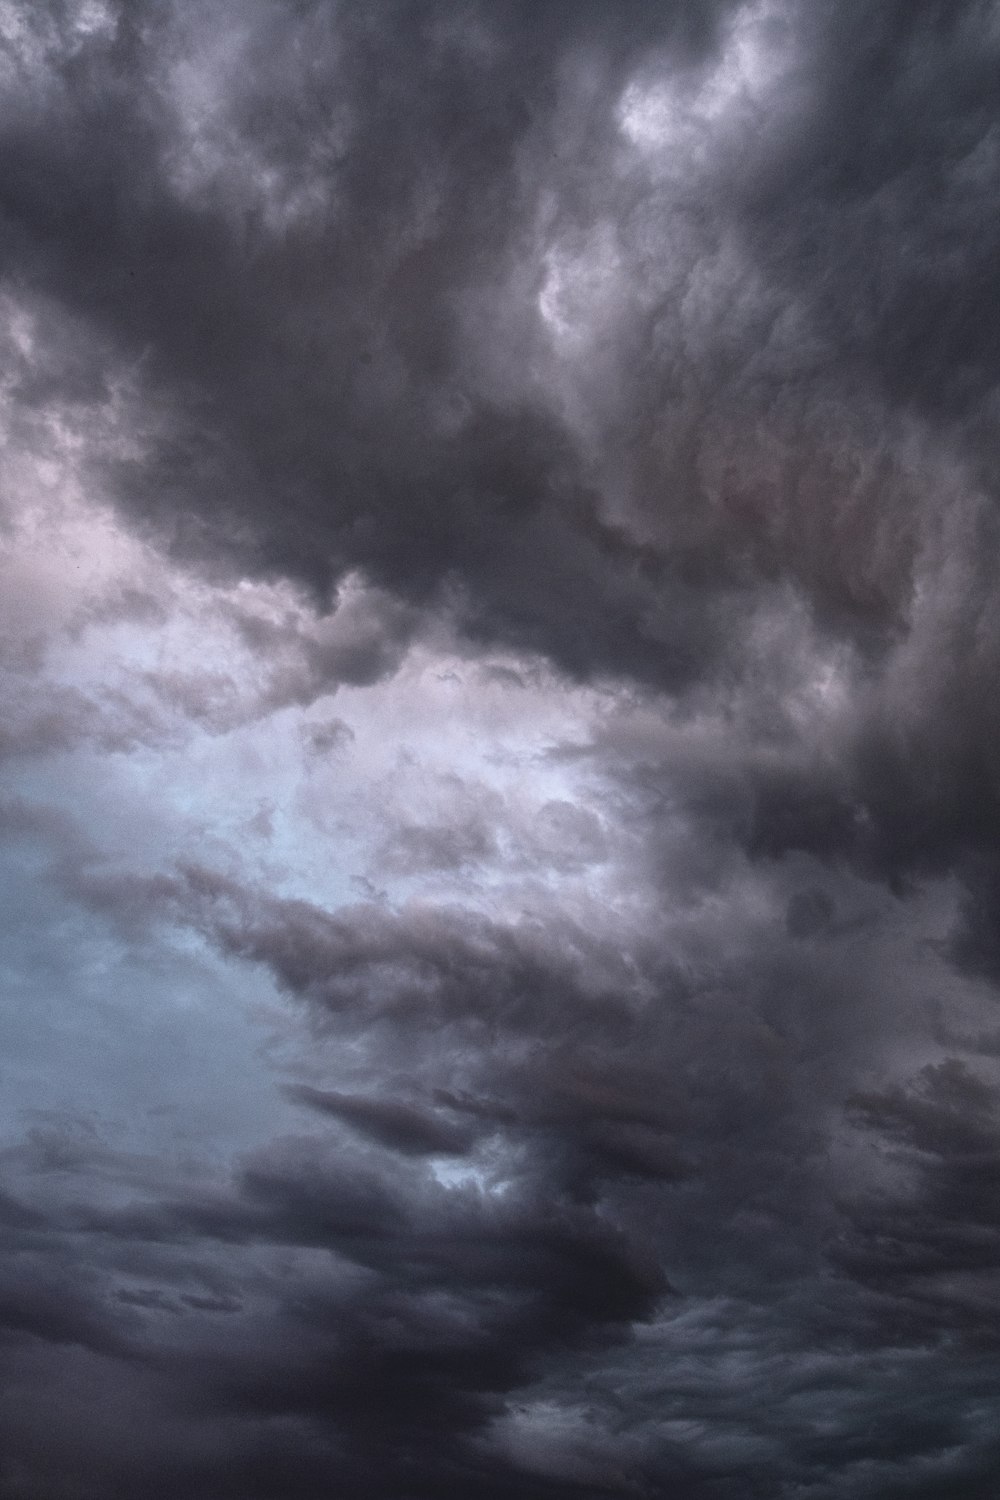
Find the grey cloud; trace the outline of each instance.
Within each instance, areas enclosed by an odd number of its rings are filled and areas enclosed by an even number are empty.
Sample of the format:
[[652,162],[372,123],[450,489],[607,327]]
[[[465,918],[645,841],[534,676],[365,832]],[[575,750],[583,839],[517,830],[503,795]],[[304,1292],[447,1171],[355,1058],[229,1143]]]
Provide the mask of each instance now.
[[[517,1189],[493,1205],[477,1194],[392,1188],[369,1171],[349,1170],[310,1140],[288,1141],[246,1163],[230,1191],[74,1214],[36,1238],[39,1269],[28,1284],[40,1311],[20,1296],[11,1332],[23,1327],[39,1340],[91,1345],[152,1375],[168,1390],[197,1385],[200,1400],[223,1426],[229,1413],[260,1423],[294,1421],[325,1435],[321,1447],[341,1448],[374,1495],[409,1471],[426,1494],[451,1466],[509,1493],[517,1483],[464,1449],[464,1439],[496,1406],[496,1398],[544,1355],[612,1335],[659,1296],[663,1279],[624,1239],[594,1214]],[[159,1290],[166,1265],[142,1256],[170,1251],[197,1274],[214,1246],[256,1245],[257,1269],[247,1265],[245,1297]],[[93,1236],[101,1270],[71,1310],[42,1277],[46,1265],[81,1247],[76,1235]],[[266,1272],[268,1247],[322,1248],[324,1254],[290,1286],[283,1282],[280,1256]],[[103,1313],[97,1314],[109,1279],[126,1271],[146,1277],[146,1285],[119,1287]],[[234,1338],[204,1321],[222,1311],[240,1327]],[[217,1449],[209,1461],[209,1482],[221,1485],[225,1454]],[[199,1320],[185,1338],[178,1318]],[[279,1493],[281,1480],[276,1477],[261,1493]],[[434,1457],[443,1442],[451,1448],[451,1458]],[[330,1251],[345,1270],[331,1274]]]
[[[919,1346],[932,1313],[960,1330],[983,1263],[956,1246],[957,1207],[940,1199],[919,1232],[904,1201],[891,1214],[915,1264],[883,1270],[879,1219],[865,1203],[833,1201],[838,1187],[824,1162],[823,1117],[842,1095],[816,1024],[796,1035],[792,993],[783,1016],[773,986],[806,986],[810,1006],[824,1005],[863,970],[862,932],[835,929],[824,945],[848,944],[847,968],[831,983],[829,952],[810,960],[799,935],[785,939],[797,956],[784,980],[766,948],[755,957],[761,973],[685,973],[654,942],[624,959],[600,933],[471,921],[469,913],[357,907],[330,913],[197,868],[145,880],[103,869],[88,851],[68,851],[60,877],[79,899],[127,924],[193,923],[230,953],[266,965],[318,1020],[311,1076],[324,1076],[344,1040],[369,1034],[366,1087],[292,1086],[316,1118],[316,1133],[276,1140],[236,1163],[230,1179],[155,1183],[150,1167],[109,1160],[103,1201],[96,1201],[93,1149],[62,1152],[58,1184],[35,1152],[21,1157],[11,1225],[34,1244],[33,1286],[51,1287],[51,1265],[89,1264],[93,1281],[73,1310],[46,1291],[31,1338],[102,1349],[104,1389],[114,1390],[116,1362],[134,1367],[151,1411],[178,1400],[212,1413],[220,1435],[206,1449],[187,1425],[174,1469],[163,1460],[155,1427],[131,1459],[165,1486],[178,1471],[197,1476],[210,1493],[227,1494],[231,1423],[254,1432],[263,1465],[254,1482],[260,1495],[321,1493],[324,1472],[340,1463],[372,1497],[408,1486],[418,1495],[480,1483],[493,1494],[619,1493],[622,1471],[642,1494],[680,1483],[698,1499],[808,1484],[839,1498],[924,1483],[945,1451],[964,1454],[953,1473],[974,1484],[980,1455],[964,1425],[971,1396],[948,1361],[937,1373],[956,1387],[933,1432],[911,1420],[932,1376],[908,1371],[906,1349]],[[926,1102],[895,1093],[859,1096],[855,1118],[950,1166],[991,1146],[992,1097],[985,1085],[953,1066],[928,1075]],[[620,1413],[587,1464],[575,1438],[487,1438],[536,1388],[558,1402],[579,1399],[581,1375],[595,1411]],[[680,1331],[653,1366],[635,1336],[725,1294],[749,1303],[695,1376]],[[951,1248],[947,1294],[921,1288],[920,1242],[937,1231]],[[725,1363],[755,1358],[776,1414]],[[857,1360],[875,1350],[898,1401],[858,1374]],[[450,1159],[473,1174],[444,1187],[427,1174],[425,1160]],[[100,1442],[105,1483],[121,1483],[123,1446]],[[837,1436],[817,1437],[808,1392],[819,1389]],[[957,1191],[974,1223],[984,1213],[965,1192],[979,1170],[970,1160]],[[774,897],[774,940],[782,940],[786,893]],[[825,1377],[809,1374],[818,1348],[834,1362]],[[873,1412],[886,1424],[884,1440],[869,1436]],[[289,1423],[299,1436],[286,1446],[277,1435]],[[829,1018],[835,1038],[852,1020]]]
[[[123,349],[150,350],[150,373],[186,410],[173,456],[136,469],[127,491],[182,532],[182,542],[328,585],[353,566],[417,603],[445,596],[472,632],[546,652],[577,672],[617,668],[681,686],[727,659],[746,584],[790,575],[834,624],[899,623],[920,539],[923,486],[891,408],[858,407],[850,326],[863,318],[859,279],[838,253],[884,264],[895,232],[922,265],[948,210],[929,217],[921,184],[936,170],[979,204],[976,186],[960,188],[962,157],[986,134],[987,64],[973,53],[978,7],[969,5],[935,31],[932,6],[901,22],[892,6],[850,12],[841,30],[792,5],[783,16],[802,54],[791,117],[765,115],[739,166],[743,193],[702,174],[675,192],[621,169],[613,107],[629,79],[686,72],[705,88],[739,18],[730,7],[632,5],[612,28],[601,10],[469,9],[459,22],[430,6],[398,6],[391,26],[304,6],[284,31],[273,8],[258,6],[226,46],[221,8],[201,22],[222,66],[222,97],[187,123],[175,113],[178,78],[198,84],[198,26],[174,13],[119,15],[53,72],[52,114],[40,136],[29,113],[15,118],[7,196],[12,245]],[[503,303],[516,254],[537,254],[536,207],[547,196],[556,206],[547,234],[586,233],[603,214],[621,220],[620,251],[631,281],[616,343],[593,362],[608,380],[582,389],[583,429],[532,382],[518,396],[484,370],[468,319],[500,318],[515,368],[547,364],[530,308]],[[238,228],[221,186],[234,161],[259,202],[240,206]],[[966,254],[992,264],[986,218],[967,225]],[[878,206],[885,181],[911,205],[898,229]],[[813,336],[824,374],[803,378],[797,346]],[[440,401],[457,390],[465,415],[442,423]],[[196,192],[177,164],[190,158],[208,178]],[[830,230],[857,203],[855,238]],[[849,132],[834,113],[846,95],[857,100]],[[68,231],[55,240],[47,229],[55,200]],[[830,316],[812,294],[816,287],[842,298]],[[909,329],[888,286],[886,319]],[[923,91],[935,107],[908,133]],[[803,270],[786,331],[788,281]],[[703,395],[691,395],[687,368],[699,369]],[[112,130],[113,110],[132,128]]]
[[349,725],[341,719],[336,717],[308,724],[304,730],[304,740],[309,750],[319,756],[342,751],[355,737]]
[[[54,288],[84,288],[85,311],[123,351],[150,351],[149,372],[186,408],[173,452],[151,464],[137,464],[123,486],[131,505],[153,507],[188,548],[231,545],[239,558],[327,584],[346,568],[361,566],[383,584],[419,601],[445,590],[473,629],[548,650],[586,671],[591,650],[610,662],[623,648],[684,675],[713,643],[714,629],[656,601],[635,571],[642,558],[601,521],[571,445],[539,403],[477,392],[474,368],[464,377],[458,312],[465,289],[503,270],[510,206],[532,190],[533,159],[548,152],[544,110],[559,82],[561,58],[577,54],[622,77],[623,61],[645,40],[678,39],[699,24],[694,6],[660,18],[639,5],[611,32],[599,7],[580,9],[567,36],[563,12],[533,10],[529,33],[520,10],[471,12],[459,28],[432,10],[400,6],[391,29],[343,16],[335,29],[318,7],[301,10],[290,38],[277,33],[275,12],[259,9],[249,48],[259,67],[227,79],[234,95],[223,103],[249,154],[280,180],[297,169],[298,130],[326,112],[322,75],[344,100],[349,148],[341,161],[324,163],[318,220],[269,229],[264,218],[245,245],[214,195],[191,202],[171,175],[168,66],[198,68],[171,49],[199,46],[163,17],[117,16],[115,36],[95,34],[67,69],[53,71],[53,111],[42,139],[28,113],[16,120],[6,202],[13,252],[45,240],[37,272]],[[467,385],[471,413],[454,435],[433,415],[442,385]],[[54,240],[45,226],[53,211],[39,159],[64,216],[73,202],[80,229]],[[269,93],[301,89],[304,117],[296,125],[268,106]],[[217,521],[193,514],[179,492],[208,495]],[[301,78],[300,44],[312,53],[315,85]],[[106,218],[115,199],[121,204],[118,230]],[[87,166],[75,159],[86,139]]]
[[[69,485],[80,507],[110,503],[147,565],[58,608],[25,574],[9,593],[0,754],[24,787],[0,807],[12,903],[28,880],[64,978],[83,922],[106,935],[78,964],[113,983],[112,948],[143,957],[147,985],[183,988],[192,951],[259,998],[273,1031],[259,1073],[213,1042],[204,1014],[173,1022],[207,1080],[246,1068],[260,1133],[206,1143],[118,1118],[101,1130],[50,1110],[59,1081],[40,1077],[28,1134],[1,1153],[0,1400],[3,1500],[100,1500],[113,1493],[310,1499],[336,1484],[362,1500],[593,1500],[619,1494],[702,1500],[962,1500],[995,1492],[997,859],[996,302],[997,8],[985,0],[553,3],[107,3],[56,0],[4,9],[0,261],[4,298],[5,527],[15,528]],[[500,791],[462,764],[469,738],[451,737],[416,794],[387,773],[366,849],[326,863],[287,835],[255,866],[221,828],[107,854],[97,824],[121,787],[158,799],[157,752],[199,726],[220,739],[282,714],[310,768],[370,744],[319,700],[391,689],[408,652],[445,639],[479,667],[475,682],[565,703],[576,727],[539,729],[517,764],[543,791]],[[153,578],[159,565],[203,593],[187,623],[219,631],[220,648],[80,683],[52,675],[50,646],[117,624],[169,622],[177,597]],[[55,761],[84,745],[128,758],[76,821],[47,807]],[[296,798],[249,745],[229,762],[256,785],[261,828]],[[169,1052],[153,1033],[142,1067],[123,1044],[122,1115]],[[67,984],[59,1019],[66,1037],[108,1036]]]
[[397,1101],[376,1099],[318,1089],[305,1085],[289,1087],[289,1094],[294,1100],[347,1125],[352,1129],[386,1147],[409,1154],[463,1155],[471,1148],[474,1137],[468,1129],[440,1114],[434,1114]]
[[893,1304],[899,1338],[921,1343],[944,1336],[974,1351],[995,1352],[997,1345],[996,1256],[997,1218],[994,1205],[998,1152],[995,1084],[979,1077],[957,1058],[926,1067],[910,1086],[857,1096],[852,1105],[858,1127],[880,1134],[899,1169],[899,1179],[889,1192],[855,1198],[846,1230],[834,1253],[838,1263]]

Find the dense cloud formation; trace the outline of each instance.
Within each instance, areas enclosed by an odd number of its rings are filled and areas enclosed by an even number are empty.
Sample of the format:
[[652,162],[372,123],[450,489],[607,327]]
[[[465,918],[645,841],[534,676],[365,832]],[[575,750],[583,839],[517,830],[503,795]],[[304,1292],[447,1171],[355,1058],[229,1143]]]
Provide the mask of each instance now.
[[995,1392],[1000,1373],[1000,479],[994,430],[1000,410],[1000,9],[994,0],[115,0],[0,0],[0,553],[0,898],[4,907],[0,1023],[0,1500],[321,1500],[607,1500],[993,1500],[1000,1477]]

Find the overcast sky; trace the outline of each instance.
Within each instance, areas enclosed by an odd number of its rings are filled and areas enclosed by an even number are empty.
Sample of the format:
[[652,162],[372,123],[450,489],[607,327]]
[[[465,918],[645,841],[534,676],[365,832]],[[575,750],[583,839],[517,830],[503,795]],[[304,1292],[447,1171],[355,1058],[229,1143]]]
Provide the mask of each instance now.
[[1000,4],[972,0],[0,0],[0,1500],[994,1500],[1000,1480],[1000,459]]

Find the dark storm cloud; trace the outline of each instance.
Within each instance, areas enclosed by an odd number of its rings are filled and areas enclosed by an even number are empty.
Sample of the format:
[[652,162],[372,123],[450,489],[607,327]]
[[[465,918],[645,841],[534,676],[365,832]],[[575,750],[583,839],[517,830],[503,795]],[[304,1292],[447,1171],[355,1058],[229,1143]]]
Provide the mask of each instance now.
[[[788,61],[764,104],[735,84],[730,112],[700,155],[684,157],[699,88],[729,56],[733,6],[603,7],[396,5],[363,13],[320,6],[252,6],[236,24],[225,6],[109,10],[106,25],[74,26],[72,9],[16,12],[3,189],[7,286],[53,307],[13,386],[20,405],[99,392],[114,377],[136,387],[147,451],[113,481],[123,505],[164,527],[187,554],[301,576],[326,591],[355,567],[413,604],[445,603],[474,635],[548,653],[575,672],[622,671],[674,687],[691,686],[741,655],[741,631],[757,587],[790,577],[828,626],[881,651],[905,628],[916,574],[932,593],[942,586],[928,538],[957,503],[932,443],[939,439],[976,482],[992,485],[978,437],[997,375],[993,355],[995,16],[990,5],[845,6],[834,18],[794,4],[772,12],[758,40]],[[940,757],[944,789],[991,776],[988,692],[999,632],[956,599],[947,630],[977,632],[977,649],[956,680],[903,707],[914,726],[901,750],[877,714],[860,728],[859,763],[845,792],[804,792],[831,842],[845,842],[838,806],[871,805],[891,864],[913,859],[911,765]],[[536,309],[547,253],[584,254],[601,225],[612,225],[622,284],[569,403]],[[624,148],[616,113],[632,79],[650,88],[673,77],[690,119],[637,162]],[[354,646],[311,650],[309,681],[366,681],[390,668],[414,623],[405,612]],[[968,518],[972,601],[991,591],[988,501]],[[795,842],[770,820],[763,801],[763,843]],[[916,821],[948,824],[955,810],[947,800]],[[197,688],[163,683],[181,703]]]
[[474,1138],[469,1131],[446,1117],[394,1101],[385,1101],[298,1085],[289,1089],[289,1095],[298,1102],[344,1123],[361,1134],[388,1148],[415,1155],[464,1155],[469,1149]]
[[[850,3],[805,20],[817,32],[819,66],[809,76],[808,129],[797,136],[751,196],[752,223],[767,261],[789,276],[821,316],[823,327],[845,360],[886,387],[894,400],[913,404],[945,420],[972,420],[989,412],[1000,373],[999,326],[988,310],[996,294],[997,225],[988,205],[997,180],[997,16],[991,4],[892,3],[873,7]],[[776,207],[796,200],[797,213],[775,213]]]
[[[581,200],[570,212],[588,213],[589,178],[613,149],[612,105],[633,61],[653,48],[694,68],[713,39],[712,7],[629,5],[613,22],[603,7],[472,8],[455,13],[402,4],[366,15],[324,7],[258,8],[234,31],[225,8],[209,8],[196,24],[179,11],[133,9],[63,51],[49,18],[24,15],[24,94],[13,91],[3,200],[10,286],[35,288],[72,306],[114,369],[141,370],[153,452],[116,482],[124,504],[157,517],[183,548],[292,572],[324,587],[354,566],[419,603],[446,591],[472,630],[550,652],[578,671],[619,664],[648,675],[683,681],[724,648],[717,622],[682,571],[633,544],[605,519],[575,441],[550,407],[534,304],[539,270],[512,300],[506,289],[523,255],[537,259],[538,199],[551,188]],[[485,318],[516,376],[499,382],[482,360]],[[218,70],[199,74],[203,48]],[[568,139],[578,160],[563,164]]]
[[[114,1388],[116,1360],[160,1384],[168,1403],[210,1412],[219,1432],[198,1462],[198,1432],[183,1436],[181,1455],[215,1492],[226,1493],[226,1420],[257,1424],[262,1454],[273,1453],[274,1477],[259,1478],[252,1494],[314,1493],[323,1469],[300,1482],[279,1435],[288,1423],[328,1461],[336,1453],[364,1494],[392,1493],[403,1482],[422,1495],[478,1477],[497,1494],[514,1494],[525,1481],[467,1445],[467,1439],[499,1406],[497,1400],[541,1363],[571,1348],[593,1352],[654,1306],[665,1285],[655,1260],[594,1212],[527,1182],[492,1200],[473,1188],[457,1192],[369,1167],[349,1166],[318,1137],[281,1141],[245,1164],[229,1190],[180,1194],[158,1202],[67,1209],[50,1217],[15,1203],[7,1217],[22,1279],[0,1289],[0,1363],[19,1369],[27,1337],[44,1372],[48,1345],[91,1351],[112,1364],[99,1377],[105,1390]],[[281,1248],[316,1252],[288,1282],[282,1270]],[[157,1484],[156,1432],[142,1444]],[[71,1277],[81,1259],[90,1267],[84,1286]],[[72,1451],[72,1430],[61,1441]]]
[[[294,1095],[336,1126],[276,1141],[239,1162],[229,1182],[154,1182],[143,1164],[105,1156],[99,1192],[95,1150],[51,1131],[21,1152],[5,1218],[31,1272],[10,1336],[101,1354],[100,1389],[113,1393],[122,1363],[161,1412],[181,1412],[180,1446],[166,1463],[155,1427],[131,1453],[88,1434],[105,1484],[120,1484],[128,1462],[165,1487],[178,1472],[223,1495],[248,1432],[259,1461],[248,1494],[319,1494],[332,1466],[367,1495],[457,1493],[473,1482],[495,1495],[657,1493],[670,1484],[695,1497],[793,1492],[803,1482],[828,1495],[959,1494],[990,1458],[972,1419],[987,1327],[974,1309],[989,1294],[994,1093],[961,1064],[929,1069],[915,1087],[857,1096],[854,1121],[912,1156],[918,1187],[833,1200],[815,1114],[831,1061],[812,1025],[797,1040],[772,993],[778,974],[711,975],[712,990],[667,1003],[668,959],[652,947],[629,977],[589,934],[473,927],[450,912],[431,920],[361,908],[334,915],[195,871],[149,885],[96,872],[92,861],[62,874],[93,902],[144,920],[172,912],[243,956],[265,962],[309,1005],[334,1045],[374,1030],[369,1093],[295,1085]],[[841,1004],[869,960],[863,951],[830,983],[828,952],[794,962],[794,981],[812,1006]],[[590,1445],[546,1415],[546,1403],[580,1400],[580,1374],[594,1432]],[[443,1187],[423,1163],[455,1164],[457,1150],[478,1175]],[[503,1398],[535,1389],[539,1416],[511,1417]],[[941,1329],[965,1351],[929,1364],[928,1339]],[[70,1297],[63,1278],[82,1262],[90,1279]],[[213,1421],[212,1442],[200,1438],[190,1409]],[[36,1443],[22,1436],[18,1448],[44,1474]],[[72,1425],[62,1439],[70,1455],[85,1441]],[[11,1368],[23,1369],[24,1343],[14,1342]],[[656,1329],[635,1345],[634,1322]]]
[[[268,974],[287,1003],[281,1093],[295,1124],[226,1166],[161,1161],[51,1122],[5,1150],[0,1273],[2,1500],[101,1500],[109,1494],[316,1498],[335,1484],[363,1500],[594,1500],[616,1494],[716,1500],[955,1500],[994,1494],[998,1236],[995,984],[998,971],[997,471],[990,440],[1000,368],[996,298],[1000,13],[985,0],[845,0],[841,5],[606,2],[58,4],[4,7],[0,265],[11,325],[2,372],[13,512],[56,429],[76,454],[80,482],[217,589],[215,619],[260,668],[249,692],[224,667],[144,665],[125,695],[42,681],[46,632],[25,628],[11,647],[0,753],[23,763],[86,741],[110,752],[157,745],[182,717],[221,735],[259,716],[391,680],[414,642],[456,626],[464,650],[521,652],[493,681],[528,684],[541,659],[607,693],[586,736],[539,758],[592,779],[599,811],[556,793],[513,820],[500,793],[450,772],[431,811],[387,803],[370,870],[417,893],[344,904],[282,893],[220,858],[108,860],[66,815],[14,798],[0,806],[3,839],[48,851],[48,887],[132,947],[203,942],[245,975]],[[297,729],[313,764],[345,753],[353,730],[330,716]],[[107,597],[104,616],[122,621],[167,608],[148,584]],[[242,577],[307,588],[319,610],[238,593]],[[418,882],[455,878],[448,900]]]
[[[679,1259],[705,1260],[700,1215],[717,1212],[720,1199],[759,1199],[760,1221],[741,1223],[733,1241],[718,1234],[711,1255],[716,1274],[752,1275],[745,1255],[751,1238],[766,1281],[769,1261],[795,1263],[825,1214],[818,1181],[797,1242],[789,1226],[781,1245],[766,1244],[782,1192],[804,1170],[818,1170],[824,1113],[838,1104],[849,1078],[895,1006],[913,1005],[912,992],[878,996],[888,977],[877,971],[888,935],[868,921],[831,928],[827,947],[807,943],[801,930],[780,941],[788,895],[780,882],[764,925],[742,910],[739,893],[721,895],[729,934],[722,946],[712,912],[673,936],[632,931],[625,946],[619,928],[577,922],[557,906],[515,919],[486,919],[463,907],[363,903],[330,911],[304,901],[283,899],[202,868],[144,879],[106,869],[84,852],[64,855],[56,876],[67,889],[133,934],[163,919],[200,930],[230,956],[267,966],[283,989],[305,1003],[318,1039],[335,1048],[364,1037],[376,1067],[371,1093],[295,1083],[291,1095],[390,1152],[419,1157],[464,1154],[478,1173],[502,1183],[505,1172],[573,1202],[612,1204],[620,1184],[692,1182],[686,1212],[659,1225]],[[640,1240],[642,1216],[652,1210],[626,1195]],[[859,899],[848,885],[844,905]]]
[[957,1058],[926,1067],[910,1087],[857,1096],[853,1106],[858,1123],[881,1134],[903,1173],[895,1192],[858,1203],[851,1231],[838,1249],[838,1258],[859,1280],[894,1295],[902,1328],[909,1320],[913,1337],[925,1339],[936,1324],[974,1348],[996,1350],[1000,1330],[996,1292],[998,1233],[996,1194],[1000,1161],[996,1090]]
[[[223,1496],[248,1442],[259,1457],[248,1493],[318,1495],[333,1467],[363,1493],[433,1495],[477,1483],[496,1495],[651,1493],[683,1484],[691,1496],[781,1494],[802,1483],[835,1497],[960,1492],[991,1459],[973,1419],[985,1372],[970,1373],[970,1304],[989,1295],[988,1160],[994,1130],[988,1088],[957,1064],[930,1072],[927,1086],[858,1096],[853,1116],[863,1136],[895,1140],[930,1158],[924,1201],[911,1210],[905,1193],[860,1195],[826,1163],[826,1128],[872,1040],[915,1000],[886,964],[888,918],[852,923],[866,888],[829,873],[826,905],[808,884],[797,907],[827,921],[787,924],[793,876],[777,875],[763,925],[730,886],[742,858],[736,851],[693,931],[601,931],[556,902],[513,920],[440,906],[323,908],[199,867],[149,877],[108,865],[62,820],[23,808],[9,811],[9,833],[53,840],[55,880],[135,943],[162,921],[202,932],[238,961],[265,965],[314,1020],[317,1055],[301,1076],[320,1079],[364,1038],[364,1070],[345,1087],[291,1086],[317,1119],[311,1134],[277,1140],[236,1164],[231,1180],[164,1181],[164,1172],[50,1130],[19,1155],[7,1215],[26,1265],[30,1330],[11,1329],[11,1369],[22,1381],[27,1347],[93,1351],[103,1362],[92,1382],[113,1400],[120,1364],[134,1370],[132,1399],[182,1416],[179,1438],[149,1430],[139,1443],[70,1422],[53,1481],[85,1451],[106,1488],[139,1471],[167,1488],[178,1473]],[[48,1472],[36,1435],[21,1432],[16,1451],[35,1477]],[[58,1383],[47,1356],[31,1353],[32,1380]],[[596,1430],[588,1445],[572,1425],[581,1399]],[[927,1353],[940,1330],[955,1343],[955,1357]],[[65,1277],[82,1264],[88,1279],[65,1300]],[[898,1236],[914,1264],[901,1267],[887,1236]],[[212,1440],[198,1433],[191,1408],[212,1421]],[[958,1199],[941,1191],[959,1161]],[[647,835],[654,856],[665,829],[655,820]],[[938,1412],[932,1429],[917,1415],[932,1400]]]
[[[551,557],[565,504],[587,517],[571,451],[551,421],[529,404],[508,414],[472,393],[473,408],[455,437],[437,407],[465,401],[456,325],[461,292],[496,265],[510,236],[501,228],[519,194],[517,156],[533,115],[548,99],[564,38],[554,13],[540,12],[529,31],[514,13],[455,18],[402,5],[389,12],[335,16],[328,7],[260,9],[228,41],[229,13],[218,7],[203,17],[228,85],[203,142],[211,173],[207,197],[177,191],[185,152],[183,102],[169,97],[169,68],[204,43],[199,29],[161,9],[123,13],[113,41],[100,32],[61,54],[49,17],[25,15],[26,53],[41,52],[19,110],[14,90],[4,202],[10,283],[29,280],[77,303],[121,358],[152,357],[163,399],[180,401],[180,424],[169,454],[129,476],[128,497],[214,547],[229,539],[268,566],[288,567],[324,585],[344,567],[363,562],[408,592],[433,590],[447,571],[485,575],[510,518],[521,517],[532,537],[488,592],[512,585],[534,550]],[[280,200],[300,178],[317,199],[314,219],[270,224],[260,187],[275,179]],[[575,527],[569,588],[578,591],[603,572],[607,544]],[[545,603],[538,566],[526,580],[525,631]],[[227,213],[222,180],[241,175],[252,200]],[[597,13],[583,10],[573,30],[606,32]],[[627,631],[630,586],[620,578],[618,612]]]
[[[765,41],[791,27],[798,52],[761,117],[738,95],[711,157],[671,190],[624,161],[614,110],[630,78],[678,77],[688,93],[723,55],[729,6],[554,7],[393,5],[363,12],[320,6],[182,9],[131,7],[110,12],[108,25],[73,37],[67,12],[20,13],[22,59],[13,69],[3,188],[8,285],[35,287],[72,311],[76,336],[49,381],[97,336],[110,368],[142,366],[143,389],[173,430],[118,482],[123,501],[178,531],[181,546],[300,575],[325,588],[352,566],[422,603],[447,590],[469,629],[545,651],[578,672],[618,668],[676,685],[704,673],[725,650],[734,599],[752,574],[790,573],[832,617],[859,629],[899,617],[919,540],[919,490],[892,430],[892,407],[923,391],[967,414],[992,388],[990,269],[996,261],[989,193],[996,22],[988,5],[850,6],[834,20],[793,5],[773,16]],[[608,391],[585,387],[585,431],[563,418],[535,307],[545,248],[616,220],[627,291],[610,345],[595,352]],[[626,495],[624,516],[600,492],[611,482]],[[20,397],[38,399],[26,373]]]

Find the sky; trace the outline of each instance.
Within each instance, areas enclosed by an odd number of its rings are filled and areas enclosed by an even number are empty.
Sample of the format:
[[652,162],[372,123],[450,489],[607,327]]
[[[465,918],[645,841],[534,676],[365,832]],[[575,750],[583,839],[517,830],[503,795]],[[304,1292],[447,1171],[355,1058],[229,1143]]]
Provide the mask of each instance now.
[[993,1500],[1000,1480],[1000,460],[1000,4],[986,0],[0,0],[0,1500],[822,1500]]

